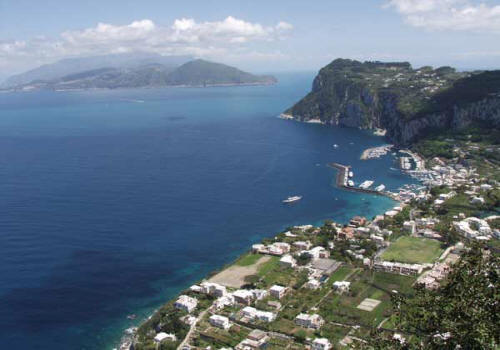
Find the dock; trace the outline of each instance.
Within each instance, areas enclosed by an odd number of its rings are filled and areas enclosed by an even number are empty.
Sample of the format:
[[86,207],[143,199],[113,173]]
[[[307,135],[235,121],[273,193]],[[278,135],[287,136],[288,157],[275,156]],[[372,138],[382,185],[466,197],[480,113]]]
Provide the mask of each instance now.
[[337,163],[330,163],[327,165],[337,170],[336,182],[336,186],[341,189],[354,192],[363,193],[374,195],[385,196],[389,197],[394,200],[399,201],[399,199],[396,194],[386,191],[379,191],[368,189],[361,188],[357,187],[352,187],[347,185],[348,173],[352,167],[348,165],[345,165]]

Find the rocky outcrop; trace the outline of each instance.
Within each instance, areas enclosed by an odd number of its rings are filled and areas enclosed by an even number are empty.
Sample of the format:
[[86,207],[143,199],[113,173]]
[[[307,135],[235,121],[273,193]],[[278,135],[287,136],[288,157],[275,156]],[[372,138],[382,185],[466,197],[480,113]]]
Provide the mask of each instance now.
[[475,74],[465,73],[457,73],[450,67],[434,69],[427,67],[414,71],[408,63],[359,62],[339,59],[320,70],[313,83],[312,91],[300,101],[284,113],[302,121],[318,119],[327,124],[366,129],[382,128],[387,130],[387,135],[392,142],[401,145],[406,145],[430,131],[446,128],[458,129],[477,124],[495,128],[500,127],[500,71],[483,72]]

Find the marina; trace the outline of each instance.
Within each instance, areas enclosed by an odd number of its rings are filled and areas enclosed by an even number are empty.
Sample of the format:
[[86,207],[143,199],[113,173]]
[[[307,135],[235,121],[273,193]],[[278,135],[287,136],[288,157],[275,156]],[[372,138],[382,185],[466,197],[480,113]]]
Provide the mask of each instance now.
[[[329,166],[337,170],[336,185],[339,188],[350,191],[378,195],[387,196],[394,200],[399,200],[399,196],[396,194],[388,191],[384,191],[385,187],[384,185],[377,186],[377,189],[373,190],[368,188],[373,184],[373,181],[364,181],[370,183],[366,188],[362,187],[354,187],[354,183],[353,180],[349,180],[349,173],[352,166],[335,163],[330,163]],[[379,189],[383,186],[382,190]]]

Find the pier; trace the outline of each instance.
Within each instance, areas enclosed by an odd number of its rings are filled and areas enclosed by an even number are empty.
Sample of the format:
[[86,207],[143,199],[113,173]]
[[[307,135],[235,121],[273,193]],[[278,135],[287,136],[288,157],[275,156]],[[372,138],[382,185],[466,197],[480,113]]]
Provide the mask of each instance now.
[[347,185],[348,173],[352,167],[348,165],[345,165],[337,163],[330,163],[327,165],[337,170],[336,182],[336,186],[341,189],[354,192],[363,193],[374,195],[385,196],[389,197],[394,200],[399,201],[399,199],[397,195],[388,191],[379,191],[368,189],[361,188]]

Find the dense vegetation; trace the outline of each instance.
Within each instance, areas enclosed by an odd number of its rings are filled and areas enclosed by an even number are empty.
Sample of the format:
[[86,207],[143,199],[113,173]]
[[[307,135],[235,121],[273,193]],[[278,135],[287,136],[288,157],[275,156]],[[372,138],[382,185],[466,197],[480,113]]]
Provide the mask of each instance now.
[[498,290],[499,282],[500,261],[498,256],[476,246],[469,252],[455,265],[444,286],[435,291],[417,287],[415,297],[409,298],[401,294],[395,294],[393,298],[393,307],[397,320],[395,325],[405,333],[407,338],[405,342],[378,335],[373,345],[375,349],[496,349],[500,343],[500,294]]

